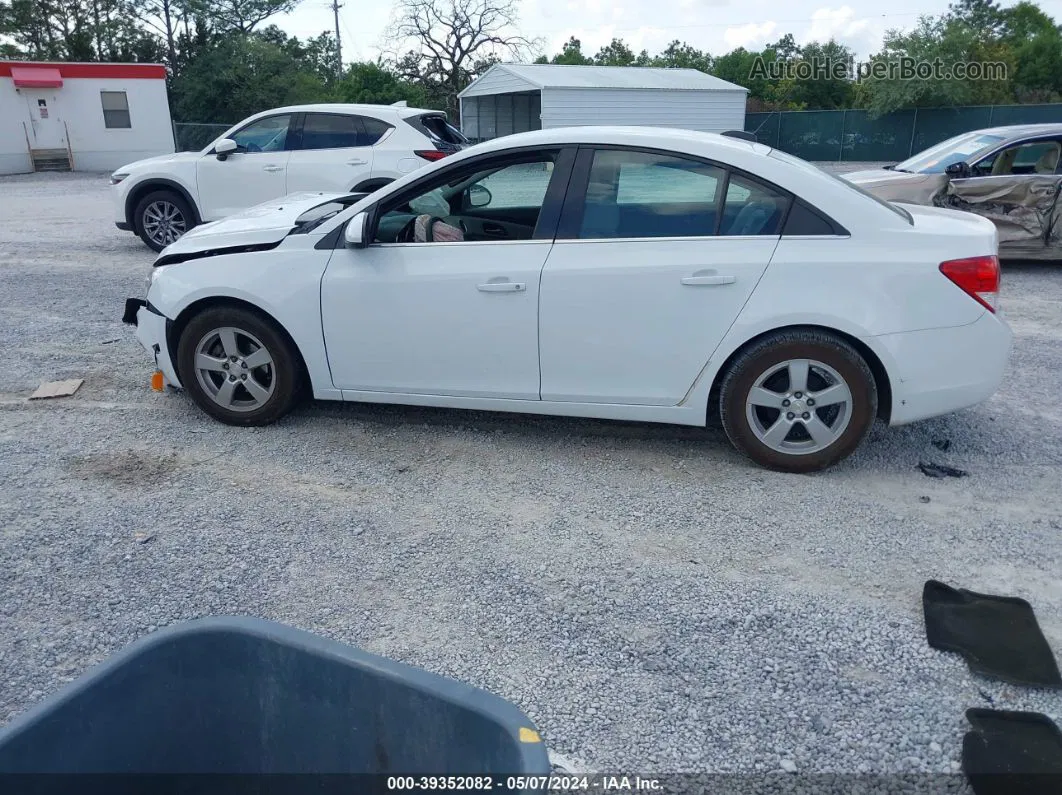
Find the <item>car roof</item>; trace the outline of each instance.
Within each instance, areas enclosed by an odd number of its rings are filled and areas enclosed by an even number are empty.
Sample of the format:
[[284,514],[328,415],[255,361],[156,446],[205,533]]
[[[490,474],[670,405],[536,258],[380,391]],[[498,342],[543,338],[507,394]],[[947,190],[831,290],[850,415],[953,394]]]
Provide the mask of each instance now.
[[273,108],[254,115],[256,117],[285,112],[294,113],[300,112],[345,113],[353,114],[362,113],[368,113],[380,116],[388,116],[402,118],[425,114],[446,115],[444,111],[407,107],[403,105],[390,105],[358,103],[316,103]]
[[634,126],[585,126],[559,128],[512,134],[475,145],[476,152],[509,149],[514,147],[546,145],[572,145],[583,144],[637,146],[648,148],[675,149],[682,151],[686,146],[722,148],[738,153],[766,155],[771,151],[771,147],[720,134],[664,127]]
[[973,131],[977,133],[1003,136],[1007,141],[1030,136],[1053,135],[1062,136],[1062,123],[1042,123],[1040,124],[1032,124],[1010,125],[987,128]]

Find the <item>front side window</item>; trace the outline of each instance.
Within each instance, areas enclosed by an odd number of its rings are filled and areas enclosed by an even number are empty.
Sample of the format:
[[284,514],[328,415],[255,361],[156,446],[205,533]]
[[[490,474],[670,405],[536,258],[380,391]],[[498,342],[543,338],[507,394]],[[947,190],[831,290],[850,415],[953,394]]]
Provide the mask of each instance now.
[[260,119],[249,124],[230,137],[237,143],[237,151],[249,153],[283,151],[286,147],[291,116],[287,113]]
[[314,150],[344,148],[353,148],[359,146],[359,138],[362,134],[362,127],[358,117],[349,115],[308,113],[304,120],[299,148],[305,150]]
[[1034,141],[1020,144],[1003,149],[978,162],[972,169],[975,176],[1034,175],[1054,175],[1058,167],[1062,148],[1057,141]]
[[101,99],[105,128],[112,129],[132,128],[127,95],[126,91],[101,91]]
[[400,196],[382,207],[374,239],[378,243],[427,243],[531,240],[534,234],[558,152],[550,151],[490,165],[478,165],[444,175],[409,194]]
[[579,239],[710,236],[715,234],[720,191],[724,181],[725,171],[719,167],[672,155],[620,150],[597,150],[594,154],[587,187],[583,215],[578,234]]

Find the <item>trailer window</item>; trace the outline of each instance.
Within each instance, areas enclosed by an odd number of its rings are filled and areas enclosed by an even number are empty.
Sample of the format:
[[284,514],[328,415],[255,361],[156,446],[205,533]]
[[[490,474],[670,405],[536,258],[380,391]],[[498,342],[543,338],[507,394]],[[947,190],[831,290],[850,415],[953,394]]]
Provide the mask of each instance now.
[[131,128],[131,121],[126,91],[100,91],[105,127],[111,129]]

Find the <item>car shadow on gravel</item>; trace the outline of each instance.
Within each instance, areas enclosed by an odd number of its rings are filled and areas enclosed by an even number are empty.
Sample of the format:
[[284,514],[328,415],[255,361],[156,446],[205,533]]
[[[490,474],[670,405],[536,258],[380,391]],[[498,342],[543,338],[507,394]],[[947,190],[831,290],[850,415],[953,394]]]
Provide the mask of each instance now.
[[323,417],[397,427],[420,425],[436,427],[458,427],[483,432],[504,432],[555,437],[606,437],[660,441],[690,441],[725,444],[729,443],[721,427],[705,427],[613,420],[514,413],[382,404],[316,401],[297,411],[299,417]]

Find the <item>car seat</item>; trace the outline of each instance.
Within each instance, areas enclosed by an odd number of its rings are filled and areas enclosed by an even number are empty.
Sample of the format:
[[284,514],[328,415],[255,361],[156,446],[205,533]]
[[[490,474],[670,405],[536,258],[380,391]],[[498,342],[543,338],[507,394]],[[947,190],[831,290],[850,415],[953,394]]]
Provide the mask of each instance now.
[[728,228],[723,231],[723,235],[734,236],[768,234],[775,234],[776,230],[772,229],[778,208],[774,202],[768,201],[751,202],[741,209]]
[[1060,147],[1056,144],[1055,146],[1047,150],[1037,161],[1034,168],[1036,174],[1052,175],[1056,173],[1060,157]]

